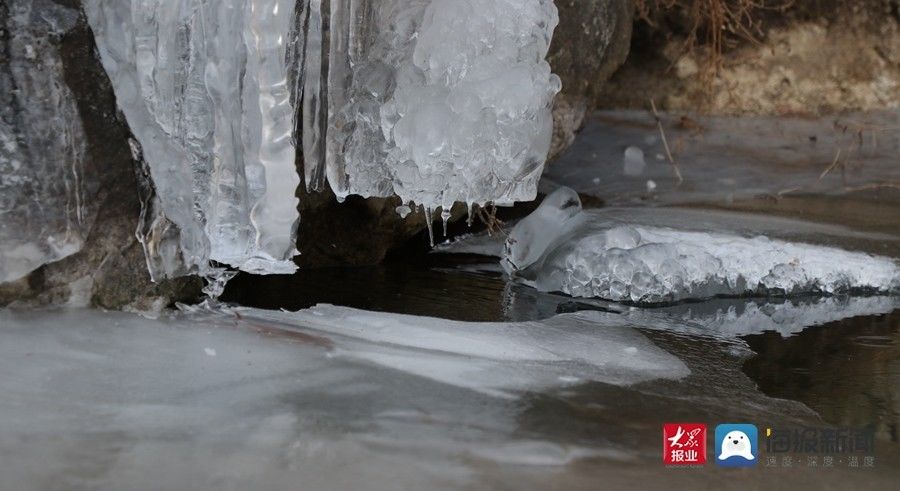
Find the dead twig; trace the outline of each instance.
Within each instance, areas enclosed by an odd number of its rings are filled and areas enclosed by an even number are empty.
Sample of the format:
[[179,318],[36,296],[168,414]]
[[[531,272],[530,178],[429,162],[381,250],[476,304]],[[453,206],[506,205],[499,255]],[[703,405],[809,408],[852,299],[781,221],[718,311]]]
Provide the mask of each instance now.
[[841,154],[841,150],[842,149],[838,148],[832,163],[821,173],[816,182],[817,183],[820,181],[837,166]]
[[663,144],[667,158],[673,169],[677,181],[676,186],[680,186],[683,182],[683,178],[679,168],[672,155],[659,113],[656,108],[654,100],[651,97],[650,103],[653,115],[655,119]]
[[475,214],[479,219],[487,228],[488,234],[492,236],[497,233],[505,237],[507,235],[503,228],[504,222],[496,217],[497,207],[492,203],[488,203],[489,209],[476,204],[475,207]]

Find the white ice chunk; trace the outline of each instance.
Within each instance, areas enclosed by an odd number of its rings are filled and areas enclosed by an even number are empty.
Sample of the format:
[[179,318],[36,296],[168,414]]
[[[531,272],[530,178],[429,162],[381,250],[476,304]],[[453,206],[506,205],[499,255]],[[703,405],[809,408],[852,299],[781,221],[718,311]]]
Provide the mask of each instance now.
[[[544,59],[558,16],[552,0],[364,0],[331,4],[327,87],[328,112],[319,110],[304,115],[306,162],[325,166],[327,178],[339,199],[353,193],[367,197],[399,195],[405,203],[414,202],[434,211],[439,206],[448,211],[455,201],[470,203],[505,202],[533,199],[550,143],[552,126],[551,103],[561,84]],[[308,71],[306,89],[318,95],[321,77],[317,71]],[[323,125],[327,128],[325,158],[318,143]],[[307,62],[321,56],[321,47],[311,44],[313,53],[307,55]],[[327,117],[328,125],[317,124],[315,118]],[[320,171],[307,169],[307,175],[320,175]]]
[[561,188],[548,197],[534,213],[521,221],[510,233],[502,266],[511,274],[542,291],[560,291],[577,297],[598,297],[611,300],[655,303],[720,295],[834,293],[855,290],[871,292],[894,292],[900,289],[900,269],[894,259],[830,247],[776,240],[761,235],[749,237],[731,233],[685,230],[666,227],[629,224],[609,219],[604,211],[592,210],[582,211],[576,194],[566,188]]
[[540,321],[510,323],[494,322],[465,322],[397,314],[371,312],[329,305],[319,305],[295,313],[245,309],[238,311],[244,319],[257,319],[324,333],[335,343],[337,354],[408,372],[444,383],[496,395],[510,396],[513,391],[558,385],[573,378],[598,381],[618,385],[628,385],[652,379],[679,379],[690,372],[679,359],[659,348],[617,316],[594,312],[567,314]]
[[644,171],[646,164],[644,157],[644,152],[639,147],[633,146],[628,146],[624,152],[623,165],[623,173],[627,176],[640,176]]
[[[210,259],[256,273],[283,273],[295,270],[291,257],[296,254],[294,236],[298,219],[296,189],[299,184],[292,138],[294,115],[288,82],[289,64],[286,55],[296,2],[289,0],[255,0],[241,3],[192,0],[126,0],[118,1],[88,0],[84,6],[104,67],[110,77],[119,105],[142,150],[164,215],[153,219],[160,223],[172,222],[177,229],[180,250],[176,254],[190,272],[211,273]],[[172,266],[153,268],[161,249],[144,241],[153,277],[175,274]]]

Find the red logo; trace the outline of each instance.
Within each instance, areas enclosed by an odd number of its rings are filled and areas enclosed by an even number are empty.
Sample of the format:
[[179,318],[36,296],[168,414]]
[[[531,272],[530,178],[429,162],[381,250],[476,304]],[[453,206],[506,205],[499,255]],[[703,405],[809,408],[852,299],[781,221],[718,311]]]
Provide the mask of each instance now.
[[706,425],[701,423],[665,423],[663,427],[663,460],[665,465],[701,465],[706,463]]

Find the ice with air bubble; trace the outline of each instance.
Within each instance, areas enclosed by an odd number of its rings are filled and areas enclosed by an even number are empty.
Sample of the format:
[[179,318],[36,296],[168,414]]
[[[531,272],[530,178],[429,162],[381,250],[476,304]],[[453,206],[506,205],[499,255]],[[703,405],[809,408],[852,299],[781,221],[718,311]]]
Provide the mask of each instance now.
[[[326,168],[324,173],[339,198],[355,193],[366,197],[398,195],[404,201],[433,211],[439,206],[448,211],[455,201],[470,203],[509,202],[533,199],[550,143],[552,127],[551,103],[561,84],[545,59],[558,16],[552,0],[394,0],[364,2],[331,11],[331,43],[327,89],[329,106],[325,154],[321,161]],[[306,73],[307,80],[316,80],[316,74]]]
[[772,239],[762,235],[748,236],[735,233],[692,230],[686,223],[682,227],[635,224],[612,219],[601,210],[582,210],[577,193],[563,186],[549,195],[535,212],[521,221],[511,232],[506,243],[502,265],[509,274],[543,291],[560,291],[576,297],[596,297],[618,301],[653,303],[706,298],[723,295],[782,294],[829,294],[857,291],[876,293],[892,293],[900,291],[900,269],[895,259],[831,247]]

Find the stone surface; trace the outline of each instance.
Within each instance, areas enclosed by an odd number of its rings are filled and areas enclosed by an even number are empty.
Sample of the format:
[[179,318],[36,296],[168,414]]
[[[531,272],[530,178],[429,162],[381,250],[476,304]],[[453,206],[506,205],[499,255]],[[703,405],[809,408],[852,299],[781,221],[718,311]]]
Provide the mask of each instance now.
[[[0,284],[0,305],[10,304],[27,305],[54,303],[91,304],[107,308],[121,308],[131,304],[138,308],[152,303],[157,298],[169,300],[190,298],[199,291],[199,282],[189,278],[155,284],[151,283],[141,247],[135,237],[141,206],[136,171],[139,167],[133,158],[128,143],[130,134],[123,121],[119,119],[111,87],[96,56],[92,35],[77,4],[60,2],[56,10],[44,9],[40,18],[32,18],[34,35],[39,38],[43,49],[56,51],[62,64],[63,81],[68,87],[81,120],[85,137],[84,173],[97,181],[96,193],[92,197],[97,210],[97,215],[80,251],[58,261],[43,265],[24,278],[11,282]],[[58,25],[53,22],[55,13],[72,17],[71,27],[60,34],[41,26]],[[6,56],[5,45],[0,57]]]
[[630,48],[634,11],[633,0],[556,0],[560,22],[555,31],[547,59],[553,70],[562,80],[562,89],[553,102],[554,130],[550,153],[551,160],[570,145],[582,123],[586,112],[594,107],[603,85],[626,60]]
[[96,213],[93,199],[98,185],[94,174],[85,172],[85,135],[74,99],[63,78],[62,62],[58,52],[50,47],[53,37],[71,28],[78,16],[74,11],[43,1],[15,0],[0,6],[0,20],[3,54],[0,58],[0,282],[16,281],[43,264],[66,257],[80,250]]

